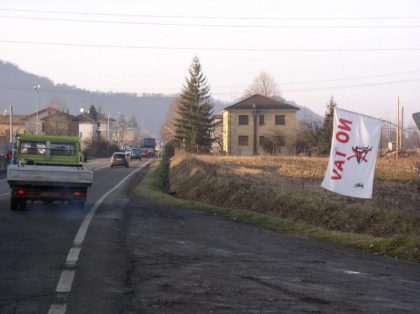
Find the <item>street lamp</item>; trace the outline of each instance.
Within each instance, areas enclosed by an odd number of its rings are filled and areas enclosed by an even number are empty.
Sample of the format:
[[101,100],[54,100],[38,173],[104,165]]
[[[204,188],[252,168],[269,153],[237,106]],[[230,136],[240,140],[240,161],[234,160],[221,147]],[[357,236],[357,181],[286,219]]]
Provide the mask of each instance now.
[[8,112],[9,114],[9,143],[12,143],[13,141],[13,129],[12,120],[13,112],[13,108],[10,104],[9,109],[9,113],[7,109],[6,108],[3,114],[5,117]]
[[38,136],[39,132],[39,90],[41,86],[41,85],[37,84],[39,85],[34,85],[33,87],[36,92],[36,133]]

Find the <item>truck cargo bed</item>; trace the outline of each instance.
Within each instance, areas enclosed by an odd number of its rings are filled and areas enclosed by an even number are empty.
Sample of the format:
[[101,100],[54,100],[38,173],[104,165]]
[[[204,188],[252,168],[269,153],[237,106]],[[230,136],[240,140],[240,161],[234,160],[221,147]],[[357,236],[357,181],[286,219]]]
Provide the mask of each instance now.
[[9,165],[7,171],[7,179],[9,186],[13,186],[17,185],[22,186],[84,186],[88,187],[93,183],[93,171],[87,168],[81,167],[52,166],[30,165]]

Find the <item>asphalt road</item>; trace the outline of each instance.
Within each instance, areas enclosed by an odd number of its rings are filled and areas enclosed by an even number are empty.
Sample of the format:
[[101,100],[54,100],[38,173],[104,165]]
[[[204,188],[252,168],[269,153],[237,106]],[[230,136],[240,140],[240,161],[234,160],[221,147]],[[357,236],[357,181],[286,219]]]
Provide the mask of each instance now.
[[[58,204],[47,207],[35,203],[24,212],[10,212],[6,195],[0,197],[0,313],[130,313],[395,313],[418,313],[420,308],[420,265],[365,253],[302,237],[279,234],[192,209],[161,205],[135,197],[131,190],[144,174],[142,169],[105,198],[94,214],[83,242],[78,246],[80,253],[77,263],[72,266],[65,265],[68,254],[87,214]],[[93,209],[102,196],[142,163],[132,162],[132,168],[100,169],[102,163],[98,161],[94,184],[90,190],[87,207]],[[72,271],[74,275],[70,291],[64,292],[57,291],[63,271]],[[4,184],[0,181],[0,194],[4,194],[2,189]]]

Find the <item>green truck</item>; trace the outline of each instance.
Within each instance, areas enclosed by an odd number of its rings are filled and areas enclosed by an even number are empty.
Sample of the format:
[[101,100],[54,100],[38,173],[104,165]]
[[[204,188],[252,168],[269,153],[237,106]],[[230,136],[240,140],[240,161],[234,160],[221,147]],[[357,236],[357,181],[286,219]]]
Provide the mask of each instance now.
[[42,201],[46,203],[50,203],[54,201],[63,201],[80,208],[84,208],[87,196],[87,190],[93,181],[93,170],[83,167],[83,157],[80,138],[76,136],[21,135],[18,135],[16,142],[16,146],[12,161],[7,170],[7,181],[11,189],[10,210],[25,210],[27,202]]

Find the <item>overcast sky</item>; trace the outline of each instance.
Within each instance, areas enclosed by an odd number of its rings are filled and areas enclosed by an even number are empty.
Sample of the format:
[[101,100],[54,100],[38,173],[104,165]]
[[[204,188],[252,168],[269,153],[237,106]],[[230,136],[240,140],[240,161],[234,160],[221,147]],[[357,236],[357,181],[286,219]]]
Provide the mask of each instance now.
[[235,101],[261,71],[267,71],[276,81],[284,97],[323,115],[328,98],[333,95],[339,107],[395,121],[397,97],[405,108],[406,118],[410,120],[413,112],[420,111],[420,0],[362,0],[358,1],[314,0],[216,0],[210,1],[170,0],[123,0],[119,1],[99,0],[46,1],[0,0],[0,59],[17,64],[23,70],[50,78],[56,83],[65,83],[92,90],[146,93],[178,93],[185,81],[187,70],[195,54],[199,57],[214,98],[226,101]]

